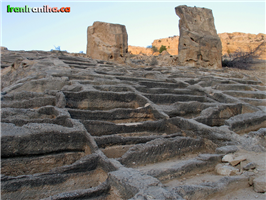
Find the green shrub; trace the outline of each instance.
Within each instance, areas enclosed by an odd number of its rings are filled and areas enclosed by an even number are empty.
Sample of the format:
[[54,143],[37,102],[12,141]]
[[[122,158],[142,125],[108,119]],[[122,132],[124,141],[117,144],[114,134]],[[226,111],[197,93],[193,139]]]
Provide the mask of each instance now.
[[166,46],[162,45],[161,46],[159,50],[159,53],[162,53],[162,51],[167,50]]

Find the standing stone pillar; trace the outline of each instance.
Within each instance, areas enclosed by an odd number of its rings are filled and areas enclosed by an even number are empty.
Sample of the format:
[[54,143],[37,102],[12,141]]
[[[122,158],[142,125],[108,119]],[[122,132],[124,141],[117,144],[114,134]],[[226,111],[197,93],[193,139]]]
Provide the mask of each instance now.
[[186,66],[190,66],[210,68],[215,69],[222,68],[222,62],[221,64],[222,54],[222,48],[221,41],[216,31],[214,23],[214,18],[212,12],[212,10],[204,8],[192,7],[188,7],[184,5],[175,8],[175,13],[180,17],[179,24],[180,35],[179,39],[178,52],[179,65]]
[[89,26],[87,30],[87,50],[86,55],[94,59],[106,60],[107,61],[118,61],[122,62],[124,59],[125,55],[128,51],[128,37],[125,25],[107,23],[103,22],[98,22],[98,21],[93,23],[93,26]]

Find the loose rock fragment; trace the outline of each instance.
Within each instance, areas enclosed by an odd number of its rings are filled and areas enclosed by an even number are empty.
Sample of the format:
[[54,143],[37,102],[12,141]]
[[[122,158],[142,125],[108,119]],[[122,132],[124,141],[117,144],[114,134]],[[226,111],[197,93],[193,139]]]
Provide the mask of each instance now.
[[222,162],[229,162],[233,161],[233,155],[232,154],[228,154],[226,155],[222,158]]
[[231,162],[230,160],[230,164],[233,166],[236,166],[238,164],[242,161],[246,160],[247,159],[243,156],[241,156],[234,158]]
[[249,163],[243,167],[244,170],[255,169],[257,165],[256,163],[252,162]]
[[239,170],[231,166],[224,165],[222,164],[218,164],[215,168],[216,173],[220,175],[227,176],[238,175],[236,174],[240,171]]

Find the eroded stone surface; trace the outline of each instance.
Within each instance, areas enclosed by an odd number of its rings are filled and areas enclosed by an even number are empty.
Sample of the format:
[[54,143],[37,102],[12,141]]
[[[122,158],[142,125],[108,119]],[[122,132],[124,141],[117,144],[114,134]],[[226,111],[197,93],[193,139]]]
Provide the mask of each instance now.
[[88,56],[94,59],[109,60],[122,61],[125,56],[125,55],[128,51],[128,41],[127,43],[128,38],[126,28],[124,25],[107,23],[103,22],[94,22],[93,25],[88,27],[87,32],[87,52],[86,52]]
[[217,69],[222,67],[221,64],[222,48],[221,41],[216,31],[214,24],[214,20],[212,12],[210,9],[203,8],[182,6],[175,7],[176,14],[180,17],[179,24],[180,35],[178,47],[178,57],[180,65],[185,66],[200,66],[208,68],[212,68]]
[[[1,97],[2,113],[1,124],[2,128],[1,139],[2,174],[1,178],[2,190],[2,198],[19,199],[67,199],[71,198],[86,199],[90,198],[107,199],[148,199],[152,197],[156,199],[208,198],[230,188],[231,184],[244,188],[248,178],[234,177],[204,183],[183,185],[181,180],[188,180],[203,176],[215,176],[215,166],[220,163],[223,155],[242,148],[264,152],[266,147],[265,136],[263,99],[257,99],[264,97],[263,84],[257,78],[226,69],[212,70],[204,68],[182,67],[176,65],[159,67],[151,66],[138,68],[127,65],[92,59],[84,56],[77,56],[65,52],[11,51],[5,50],[1,52],[12,64],[1,74],[2,88]],[[250,133],[250,126],[242,126],[241,118],[246,120],[254,125]],[[249,134],[238,134],[238,128]],[[257,174],[262,174],[258,166]],[[237,180],[242,184],[236,185]]]

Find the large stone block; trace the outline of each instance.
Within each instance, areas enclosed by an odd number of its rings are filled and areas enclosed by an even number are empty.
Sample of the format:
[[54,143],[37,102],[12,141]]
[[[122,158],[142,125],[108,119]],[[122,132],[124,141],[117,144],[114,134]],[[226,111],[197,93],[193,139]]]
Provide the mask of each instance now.
[[124,60],[123,58],[128,51],[128,37],[125,25],[107,23],[103,22],[95,22],[94,21],[93,26],[89,26],[87,30],[87,50],[86,55],[94,59],[97,59],[109,61],[120,61],[120,62]]
[[222,51],[222,47],[220,39],[216,31],[214,23],[214,18],[212,12],[212,10],[204,8],[192,7],[188,7],[183,5],[175,8],[176,14],[180,17],[179,24],[180,35],[179,40],[178,50],[179,54],[179,64],[183,66],[199,66],[207,68],[212,68],[216,69],[222,67],[221,62]]

